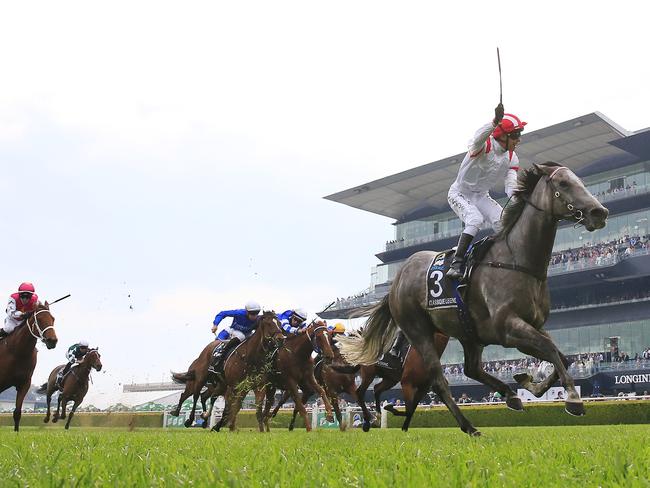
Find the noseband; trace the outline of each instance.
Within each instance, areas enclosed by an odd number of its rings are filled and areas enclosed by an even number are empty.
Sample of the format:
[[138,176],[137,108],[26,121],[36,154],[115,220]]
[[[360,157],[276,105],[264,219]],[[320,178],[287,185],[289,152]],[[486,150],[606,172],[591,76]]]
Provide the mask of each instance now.
[[[45,332],[50,329],[54,329],[53,325],[46,327],[43,329],[40,328],[37,317],[39,313],[46,312],[50,311],[46,309],[42,309],[37,311],[33,312],[32,316],[26,320],[27,324],[26,324],[28,329],[30,333],[34,338],[42,340],[44,343],[46,339],[44,336]],[[33,326],[38,332],[37,336],[32,329]],[[33,318],[33,325],[30,325],[29,320]]]
[[[553,182],[553,178],[558,171],[569,168],[561,166],[557,168],[546,178],[546,182],[552,189],[554,198],[556,198],[565,206],[569,213],[564,215],[558,216],[554,213],[552,205],[551,208],[551,216],[558,220],[571,219],[571,218],[575,219],[575,227],[581,226],[584,219],[584,211],[575,207],[574,202],[569,200],[563,196]],[[531,206],[540,212],[547,213],[547,210],[541,208],[531,202],[529,198],[524,198],[525,203]]]

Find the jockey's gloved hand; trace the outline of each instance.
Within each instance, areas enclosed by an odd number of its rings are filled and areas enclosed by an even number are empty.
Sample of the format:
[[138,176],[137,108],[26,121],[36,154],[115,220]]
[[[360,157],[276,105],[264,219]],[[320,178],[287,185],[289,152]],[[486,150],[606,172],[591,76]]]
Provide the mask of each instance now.
[[495,116],[493,120],[494,124],[494,125],[498,125],[501,121],[503,119],[504,113],[504,107],[502,103],[499,103],[495,109]]

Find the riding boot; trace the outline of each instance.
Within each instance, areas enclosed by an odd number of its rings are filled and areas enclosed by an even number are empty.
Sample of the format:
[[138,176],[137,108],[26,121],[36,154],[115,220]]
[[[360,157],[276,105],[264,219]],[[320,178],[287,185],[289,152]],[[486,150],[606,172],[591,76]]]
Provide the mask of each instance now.
[[473,235],[462,233],[459,239],[456,251],[452,262],[449,269],[445,275],[449,278],[458,281],[463,277],[463,272],[462,267],[465,263],[465,255],[473,239]]
[[59,372],[57,375],[57,380],[56,378],[55,386],[58,388],[62,386],[62,381],[65,376],[70,369],[72,363],[68,362]]
[[208,370],[213,373],[217,373],[221,370],[223,365],[223,361],[229,351],[231,351],[234,347],[240,343],[240,339],[234,337],[227,341],[221,342],[215,349],[211,363]]
[[388,354],[400,360],[400,352],[406,338],[403,332],[399,330],[396,338]]

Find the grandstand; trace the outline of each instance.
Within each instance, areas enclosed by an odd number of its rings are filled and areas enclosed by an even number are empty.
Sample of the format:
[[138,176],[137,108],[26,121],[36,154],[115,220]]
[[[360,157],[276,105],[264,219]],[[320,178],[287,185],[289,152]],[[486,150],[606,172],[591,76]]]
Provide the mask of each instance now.
[[[549,271],[552,310],[546,328],[564,353],[579,358],[583,364],[591,359],[591,367],[573,373],[582,378],[583,392],[591,393],[603,388],[611,392],[635,390],[639,393],[650,389],[650,368],[642,356],[650,344],[650,129],[629,133],[600,113],[595,112],[529,133],[525,133],[517,150],[522,166],[527,167],[533,162],[555,161],[566,165],[582,178],[586,186],[610,211],[608,223],[604,229],[590,233],[565,221],[559,227]],[[398,269],[411,254],[421,250],[443,250],[454,246],[461,231],[461,222],[447,205],[447,192],[464,157],[461,153],[327,196],[329,200],[394,219],[395,236],[376,256],[381,263],[372,268],[369,288],[351,297],[337,299],[334,306],[321,314],[325,318],[347,318],[353,308],[378,302],[387,292]],[[492,364],[520,364],[523,357],[518,351],[492,346],[485,348],[484,359]],[[442,360],[448,365],[462,364],[462,349],[457,341],[451,340]],[[471,383],[461,374],[451,385],[467,389]],[[506,197],[501,189],[492,195],[504,206]],[[622,377],[622,370],[636,380],[631,382]],[[489,234],[484,228],[476,239]]]

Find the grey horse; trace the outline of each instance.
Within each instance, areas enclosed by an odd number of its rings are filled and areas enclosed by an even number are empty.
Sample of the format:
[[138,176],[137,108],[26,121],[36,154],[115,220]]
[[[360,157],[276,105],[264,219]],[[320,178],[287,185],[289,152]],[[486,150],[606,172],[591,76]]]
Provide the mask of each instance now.
[[[352,364],[372,364],[390,347],[399,327],[421,355],[432,379],[432,387],[455,417],[462,431],[472,435],[481,435],[461,412],[451,396],[434,344],[434,331],[457,338],[465,350],[465,375],[482,383],[499,392],[505,399],[507,406],[514,410],[523,410],[522,402],[508,385],[486,372],[482,366],[482,352],[486,345],[494,344],[517,349],[522,352],[554,364],[554,373],[540,383],[535,384],[527,374],[516,375],[515,381],[539,397],[559,378],[567,391],[566,411],[573,415],[584,415],[584,406],[566,369],[570,363],[542,328],[548,318],[550,302],[547,280],[547,272],[559,220],[567,219],[582,225],[589,231],[604,228],[609,211],[585,188],[582,182],[570,169],[549,161],[520,172],[514,203],[505,208],[502,219],[502,227],[494,242],[472,274],[465,297],[473,327],[465,327],[454,309],[428,310],[426,292],[428,267],[436,253],[431,251],[417,252],[408,259],[395,277],[388,295],[372,309],[363,334],[340,339],[343,356]],[[407,407],[407,414],[412,415],[417,405],[417,401]]]

